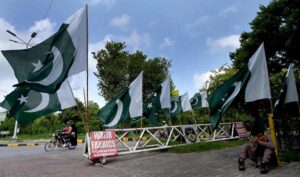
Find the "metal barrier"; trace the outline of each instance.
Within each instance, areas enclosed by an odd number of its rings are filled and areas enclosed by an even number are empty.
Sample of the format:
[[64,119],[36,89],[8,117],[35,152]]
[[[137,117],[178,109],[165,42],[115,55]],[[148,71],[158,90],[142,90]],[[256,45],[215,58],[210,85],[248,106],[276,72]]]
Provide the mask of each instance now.
[[[118,149],[119,155],[122,155],[147,151],[151,151],[156,150],[165,149],[176,146],[180,146],[188,144],[202,141],[206,142],[215,141],[222,141],[239,138],[239,135],[234,136],[235,125],[236,121],[231,123],[220,123],[217,129],[213,130],[212,131],[211,124],[199,124],[185,125],[169,126],[153,127],[137,128],[119,129],[115,129],[116,134],[118,142]],[[134,140],[129,142],[128,139]]]

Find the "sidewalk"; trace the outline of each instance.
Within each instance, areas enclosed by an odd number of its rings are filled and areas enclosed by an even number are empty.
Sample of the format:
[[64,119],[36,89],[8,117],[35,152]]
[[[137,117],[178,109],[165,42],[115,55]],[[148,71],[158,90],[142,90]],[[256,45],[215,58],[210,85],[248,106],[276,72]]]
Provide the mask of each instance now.
[[[82,155],[83,145],[73,150],[61,149],[56,149],[51,152],[45,152],[41,146],[33,148],[26,147],[14,149],[12,148],[5,148],[12,156],[1,158],[0,163],[0,176],[7,177],[17,176],[22,177],[60,177],[64,176],[81,177],[87,176],[96,177],[102,176],[109,177],[161,177],[297,177],[300,173],[300,162],[292,162],[273,169],[266,175],[262,175],[259,170],[252,161],[246,160],[246,171],[239,171],[237,164],[238,154],[242,151],[242,146],[218,150],[208,151],[197,153],[184,153],[180,154],[164,152],[146,152],[120,156],[107,159],[107,164],[101,166],[100,164],[92,165],[92,162]],[[8,153],[0,150],[0,156]],[[18,154],[13,150],[19,150]]]

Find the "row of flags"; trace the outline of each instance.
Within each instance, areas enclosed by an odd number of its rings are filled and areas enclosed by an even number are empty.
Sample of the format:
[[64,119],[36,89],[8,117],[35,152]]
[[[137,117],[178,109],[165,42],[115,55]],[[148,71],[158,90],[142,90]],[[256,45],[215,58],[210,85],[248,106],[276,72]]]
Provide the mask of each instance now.
[[[11,116],[15,117],[21,124],[26,124],[43,115],[75,106],[75,101],[72,90],[78,88],[84,78],[79,76],[86,72],[87,62],[87,6],[85,6],[70,17],[64,22],[56,33],[41,43],[29,49],[1,51],[13,69],[18,82],[15,90],[6,96],[4,101],[0,103],[0,106],[8,110]],[[209,107],[211,116],[210,119],[213,129],[217,127],[223,115],[229,108],[238,96],[242,95],[246,103],[264,99],[271,99],[270,87],[265,52],[263,42],[246,64],[228,80],[220,86],[208,97],[206,92],[197,93],[190,99],[188,93],[178,96],[171,96],[170,85],[170,78],[167,78],[151,96],[144,103],[142,98],[143,72],[141,72],[128,88],[124,90],[106,104],[98,113],[99,118],[103,120],[105,127],[115,127],[121,122],[130,119],[138,118],[143,116],[148,117],[153,125],[157,124],[159,110],[163,110],[167,118],[171,118],[180,113],[196,109]],[[298,99],[297,90],[293,73],[293,66],[291,65],[288,71],[281,94],[275,105],[275,110],[281,108],[285,104],[295,103],[298,111]]]
[[143,71],[137,77],[130,85],[127,89],[123,90],[120,94],[110,100],[104,107],[100,109],[98,113],[98,117],[104,122],[104,126],[108,128],[116,128],[119,123],[128,120],[137,119],[143,116],[150,119],[152,125],[156,126],[158,122],[158,111],[163,110],[166,118],[169,119],[174,117],[178,114],[200,108],[208,107],[208,104],[206,98],[207,97],[206,93],[197,94],[190,100],[188,93],[186,93],[180,96],[171,96],[170,80],[169,76],[165,81],[163,81],[157,90],[143,103],[142,96],[142,79]]
[[16,85],[16,89],[7,95],[4,101],[0,103],[0,106],[8,110],[11,116],[15,117],[21,124],[26,124],[43,115],[75,106],[76,104],[73,94],[72,89],[76,89],[81,83],[78,79],[80,76],[80,80],[85,80],[81,77],[86,72],[87,62],[87,6],[85,6],[70,17],[63,23],[57,32],[41,43],[28,49],[1,51],[11,66],[18,81]]

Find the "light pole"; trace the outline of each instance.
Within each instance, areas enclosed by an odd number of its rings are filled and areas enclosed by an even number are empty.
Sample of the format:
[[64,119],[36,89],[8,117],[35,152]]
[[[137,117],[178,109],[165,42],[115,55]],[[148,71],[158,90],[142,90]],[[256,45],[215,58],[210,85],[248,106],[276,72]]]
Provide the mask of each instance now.
[[[36,37],[37,33],[38,32],[33,32],[31,35],[31,37],[28,42],[26,42],[22,39],[19,37],[14,33],[9,30],[6,30],[7,34],[8,33],[17,39],[18,39],[18,41],[10,39],[8,40],[15,43],[22,44],[26,46],[26,50],[29,46],[32,47],[32,45],[30,45],[31,40],[35,37]],[[12,140],[17,140],[18,123],[17,119],[15,122],[14,133],[12,137]]]
[[5,31],[14,37],[20,41],[18,41],[10,39],[8,40],[11,42],[12,42],[25,45],[27,49],[29,46],[32,47],[32,45],[30,45],[31,40],[38,34],[35,32],[34,31],[31,35],[31,37],[28,42],[26,42],[22,39],[19,37],[14,33],[9,30],[7,30]]

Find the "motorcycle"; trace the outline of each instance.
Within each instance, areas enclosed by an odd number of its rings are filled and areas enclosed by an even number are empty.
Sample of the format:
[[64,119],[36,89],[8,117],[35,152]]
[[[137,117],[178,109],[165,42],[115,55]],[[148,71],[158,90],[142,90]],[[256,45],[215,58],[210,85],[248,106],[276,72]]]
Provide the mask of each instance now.
[[75,148],[71,146],[70,139],[68,136],[68,135],[63,134],[63,131],[59,130],[57,130],[55,134],[54,133],[52,139],[45,143],[44,148],[45,151],[47,152],[52,151],[55,147],[60,148],[64,148],[73,149]]

